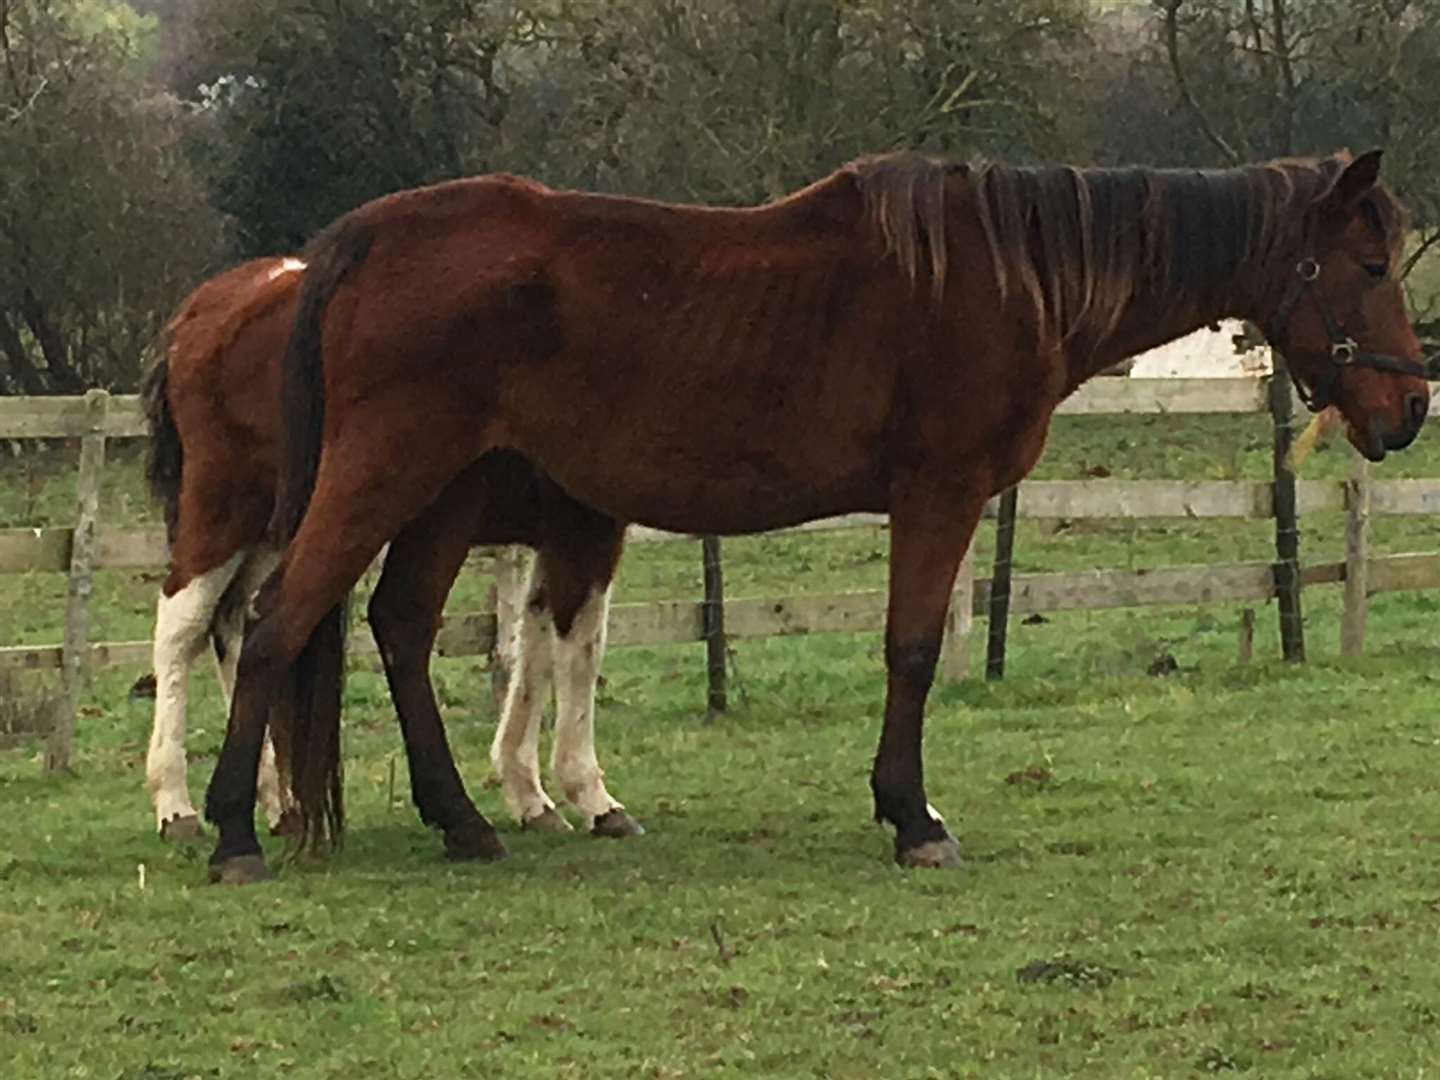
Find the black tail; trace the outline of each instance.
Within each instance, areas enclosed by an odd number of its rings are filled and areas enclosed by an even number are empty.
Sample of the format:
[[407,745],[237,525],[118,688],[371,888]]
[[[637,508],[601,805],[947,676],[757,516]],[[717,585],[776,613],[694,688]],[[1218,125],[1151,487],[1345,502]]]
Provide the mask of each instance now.
[[[296,535],[312,498],[320,463],[325,416],[323,330],[327,306],[346,276],[366,259],[372,238],[370,231],[346,218],[320,234],[307,253],[307,268],[284,364],[281,394],[282,439],[277,491],[270,526],[272,541],[284,546]],[[282,774],[289,773],[302,820],[301,847],[338,843],[344,827],[340,724],[346,626],[344,601],[324,615],[273,697],[269,720]]]
[[168,354],[163,350],[159,359],[146,374],[141,389],[142,405],[150,432],[145,471],[147,483],[153,498],[163,507],[168,539],[172,542],[177,527],[183,464],[183,448],[170,406],[168,395]]

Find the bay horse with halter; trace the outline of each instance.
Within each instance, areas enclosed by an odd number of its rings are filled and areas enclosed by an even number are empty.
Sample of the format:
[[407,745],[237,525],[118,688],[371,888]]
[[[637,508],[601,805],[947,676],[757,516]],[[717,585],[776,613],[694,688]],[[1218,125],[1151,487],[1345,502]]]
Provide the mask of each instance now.
[[[521,543],[539,549],[517,628],[518,653],[491,756],[509,807],[526,827],[557,830],[570,828],[539,782],[538,733],[544,696],[553,673],[558,701],[552,772],[591,832],[607,836],[634,835],[641,828],[606,789],[593,747],[594,684],[603,650],[609,584],[623,535],[614,522],[572,502],[519,456],[502,450],[470,467],[392,541],[368,611],[404,734],[415,801],[425,823],[443,829],[447,851],[454,857],[495,857],[504,848],[467,796],[450,753],[427,670],[445,598],[471,545]],[[186,783],[187,682],[191,665],[211,645],[228,705],[240,656],[244,614],[251,597],[279,560],[265,533],[274,502],[279,442],[281,365],[305,268],[298,258],[269,258],[249,262],[209,279],[187,297],[165,329],[163,356],[148,375],[144,397],[151,433],[148,475],[152,491],[164,507],[171,562],[158,604],[154,640],[156,703],[146,774],[161,837],[184,840],[200,832]],[[258,773],[259,794],[273,831],[286,831],[287,792],[267,738]],[[583,537],[589,559],[578,561],[567,552],[575,537]]]
[[1023,478],[1040,455],[1055,406],[1109,364],[1229,315],[1250,319],[1263,329],[1316,403],[1336,406],[1356,447],[1374,461],[1414,440],[1428,411],[1428,383],[1394,272],[1405,227],[1399,203],[1378,180],[1380,152],[1212,171],[958,165],[910,154],[863,159],[776,203],[749,209],[712,209],[555,190],[507,175],[462,180],[384,197],[342,217],[314,242],[285,363],[284,437],[274,526],[288,544],[247,629],[229,731],[207,794],[206,815],[220,829],[210,874],[241,882],[267,873],[254,829],[255,774],[267,718],[294,747],[297,796],[309,842],[329,840],[341,827],[335,682],[341,602],[376,553],[481,456],[499,447],[523,453],[574,498],[613,518],[689,533],[745,534],[850,511],[887,511],[891,522],[884,717],[871,776],[876,818],[895,827],[895,856],[905,866],[952,866],[959,850],[923,787],[922,722],[956,569],[988,498]]

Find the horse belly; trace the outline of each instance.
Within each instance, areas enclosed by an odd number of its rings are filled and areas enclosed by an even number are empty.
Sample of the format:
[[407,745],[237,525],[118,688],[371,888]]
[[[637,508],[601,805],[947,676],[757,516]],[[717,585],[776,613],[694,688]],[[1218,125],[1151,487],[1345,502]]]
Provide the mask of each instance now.
[[658,446],[623,436],[613,440],[536,454],[537,463],[573,497],[623,520],[673,532],[735,534],[765,531],[839,513],[885,509],[885,488],[875,461],[834,458],[824,463],[799,461],[765,453],[746,454],[731,448],[697,445],[681,447]]

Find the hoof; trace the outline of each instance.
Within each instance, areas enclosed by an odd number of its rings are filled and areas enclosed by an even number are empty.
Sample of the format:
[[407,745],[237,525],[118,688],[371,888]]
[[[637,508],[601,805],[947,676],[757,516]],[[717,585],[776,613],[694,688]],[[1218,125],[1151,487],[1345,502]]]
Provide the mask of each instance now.
[[266,865],[262,855],[246,855],[232,857],[217,864],[212,862],[209,871],[209,880],[213,883],[236,885],[253,884],[269,880],[273,875]]
[[482,818],[446,831],[444,837],[446,858],[454,861],[497,861],[506,857],[508,851],[493,827]]
[[953,837],[947,835],[940,839],[927,842],[912,848],[897,851],[896,860],[903,868],[927,868],[950,869],[960,868],[963,864],[959,846]]
[[645,831],[642,825],[621,807],[617,807],[595,819],[591,829],[591,835],[598,837],[623,838],[643,835]]
[[175,843],[186,843],[195,841],[203,838],[205,834],[198,815],[191,814],[176,817],[163,822],[160,827],[160,835],[163,840]]
[[278,837],[297,837],[303,834],[303,821],[299,812],[295,807],[285,809],[279,819],[270,826],[270,835]]
[[565,833],[573,831],[573,827],[558,811],[554,806],[548,806],[539,814],[522,820],[521,825],[522,830],[557,833]]

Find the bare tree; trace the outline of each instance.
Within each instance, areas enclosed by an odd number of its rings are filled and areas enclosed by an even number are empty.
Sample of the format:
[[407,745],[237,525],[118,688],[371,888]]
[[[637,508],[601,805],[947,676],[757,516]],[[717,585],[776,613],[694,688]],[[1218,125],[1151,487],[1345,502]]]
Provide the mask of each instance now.
[[223,249],[223,227],[180,151],[186,118],[178,103],[145,84],[139,37],[148,25],[129,11],[130,20],[96,18],[95,6],[51,0],[0,0],[0,199],[0,380],[9,392],[78,392],[90,385],[130,385],[138,377],[145,349],[173,301]]

